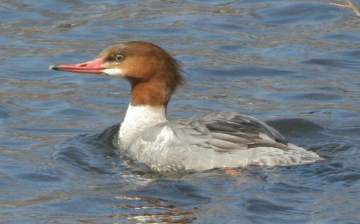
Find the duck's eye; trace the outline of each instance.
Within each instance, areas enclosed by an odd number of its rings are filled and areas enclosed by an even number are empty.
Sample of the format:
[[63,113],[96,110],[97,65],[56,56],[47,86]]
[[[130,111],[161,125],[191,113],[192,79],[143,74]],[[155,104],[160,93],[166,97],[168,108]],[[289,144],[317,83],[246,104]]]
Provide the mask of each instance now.
[[121,54],[117,54],[116,56],[115,54],[115,60],[116,62],[120,62],[124,60],[125,56]]

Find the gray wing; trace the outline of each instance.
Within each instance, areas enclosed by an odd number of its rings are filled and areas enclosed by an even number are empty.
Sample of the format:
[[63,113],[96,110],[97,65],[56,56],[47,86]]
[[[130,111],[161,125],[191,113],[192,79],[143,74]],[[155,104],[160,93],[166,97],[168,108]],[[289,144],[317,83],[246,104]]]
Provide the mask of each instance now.
[[287,142],[281,134],[273,128],[262,122],[252,117],[233,113],[223,113],[219,114],[211,114],[202,119],[202,124],[206,127],[211,138],[208,141],[216,151],[225,151],[240,149],[246,149],[260,147],[272,147],[279,148],[284,150],[288,148]]
[[281,134],[271,127],[264,123],[252,117],[238,114],[236,113],[212,113],[199,119],[180,120],[175,122],[168,122],[156,128],[153,128],[152,134],[154,138],[157,132],[165,125],[171,128],[176,138],[176,143],[183,146],[188,145],[197,145],[195,146],[210,148],[219,152],[230,152],[234,150],[240,150],[261,147],[273,147],[286,150],[288,147],[287,142]]

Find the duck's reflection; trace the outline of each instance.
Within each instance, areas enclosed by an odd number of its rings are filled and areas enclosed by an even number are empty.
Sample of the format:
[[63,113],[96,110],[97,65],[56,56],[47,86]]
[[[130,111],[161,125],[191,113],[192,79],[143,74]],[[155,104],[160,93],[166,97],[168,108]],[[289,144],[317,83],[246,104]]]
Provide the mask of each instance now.
[[117,199],[130,202],[124,205],[116,206],[117,211],[116,214],[112,215],[112,218],[117,219],[126,219],[129,221],[137,223],[192,223],[196,218],[194,211],[197,207],[187,209],[181,208],[168,201],[150,197],[142,196],[118,196]]

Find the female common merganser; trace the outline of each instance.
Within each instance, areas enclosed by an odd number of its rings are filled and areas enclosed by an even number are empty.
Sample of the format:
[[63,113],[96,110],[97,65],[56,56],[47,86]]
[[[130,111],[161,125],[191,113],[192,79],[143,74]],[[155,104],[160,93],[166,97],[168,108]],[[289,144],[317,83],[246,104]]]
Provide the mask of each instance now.
[[281,134],[266,124],[252,117],[235,113],[213,113],[197,119],[189,119],[174,121],[168,121],[166,114],[167,105],[174,91],[183,81],[178,62],[163,49],[151,43],[138,41],[132,41],[111,46],[99,54],[96,59],[78,64],[62,64],[50,66],[50,69],[68,72],[102,74],[122,77],[129,81],[131,86],[131,100],[124,119],[120,126],[116,142],[117,148],[131,159],[144,164],[156,171],[163,173],[203,171],[216,168],[230,168],[245,167],[251,165],[267,166],[286,165],[296,165],[314,162],[320,159],[317,154],[294,145],[287,142]]

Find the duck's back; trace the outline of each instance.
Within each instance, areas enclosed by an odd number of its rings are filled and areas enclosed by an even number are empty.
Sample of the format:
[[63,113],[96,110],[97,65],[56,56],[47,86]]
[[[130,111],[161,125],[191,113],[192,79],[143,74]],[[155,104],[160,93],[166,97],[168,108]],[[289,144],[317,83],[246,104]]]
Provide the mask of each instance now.
[[271,166],[280,165],[291,165],[309,163],[320,159],[319,155],[301,148],[287,142],[281,134],[271,127],[264,123],[252,117],[233,113],[212,113],[198,119],[187,119],[161,123],[144,131],[134,142],[128,151],[133,159],[143,162],[154,170],[161,172],[200,171],[217,168],[232,167],[245,167],[249,165]]

